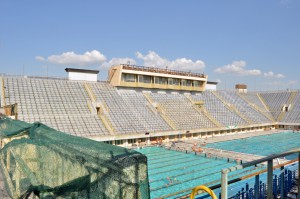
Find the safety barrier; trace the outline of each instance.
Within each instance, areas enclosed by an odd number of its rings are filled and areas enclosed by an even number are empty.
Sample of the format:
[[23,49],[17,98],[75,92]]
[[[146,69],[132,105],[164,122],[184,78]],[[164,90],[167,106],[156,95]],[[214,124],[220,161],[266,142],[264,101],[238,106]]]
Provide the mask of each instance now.
[[[295,184],[296,178],[295,179],[296,173],[296,171],[284,170],[283,175],[284,173],[283,182],[282,184],[281,181],[282,180],[280,176],[275,175],[273,179],[273,198],[277,198],[282,195],[286,196]],[[256,199],[255,196],[255,187],[258,187],[258,190],[257,199],[264,199],[266,198],[267,190],[267,184],[260,181],[258,185],[256,184],[252,187],[251,188],[247,182],[245,186],[246,187],[241,188],[241,190],[237,191],[237,193],[232,196],[228,197],[230,199],[241,199],[239,198],[246,199]],[[283,187],[281,186],[284,185]]]
[[[221,172],[221,199],[228,199],[228,184],[240,181],[246,178],[234,179],[236,180],[231,180],[232,182],[228,181],[228,173],[232,172],[252,166],[259,164],[263,162],[267,162],[267,178],[266,191],[267,199],[273,199],[274,191],[274,189],[278,190],[278,186],[273,184],[273,170],[279,168],[281,169],[280,184],[281,195],[284,196],[284,190],[288,188],[292,184],[285,184],[284,181],[284,176],[283,169],[284,171],[284,166],[292,162],[294,162],[297,160],[290,161],[286,163],[277,165],[273,167],[273,160],[279,158],[296,153],[298,153],[298,161],[300,158],[300,148],[299,148],[279,154],[270,155],[270,156],[257,160],[228,168],[223,169]],[[255,197],[255,199],[259,199],[259,174],[261,174],[262,173],[258,173],[256,174],[255,175],[255,179],[256,185],[254,189]],[[298,181],[300,180],[300,172],[298,172]],[[300,165],[298,162],[298,171],[300,171]],[[298,182],[298,190],[300,190],[300,183]],[[298,194],[298,199],[300,199],[300,194]],[[250,177],[254,177],[253,175]]]

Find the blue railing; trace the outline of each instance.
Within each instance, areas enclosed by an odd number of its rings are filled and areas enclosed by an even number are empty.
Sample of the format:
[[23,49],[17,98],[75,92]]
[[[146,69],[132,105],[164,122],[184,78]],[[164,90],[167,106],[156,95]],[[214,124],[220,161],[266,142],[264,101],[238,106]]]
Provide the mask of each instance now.
[[[251,188],[247,182],[245,186],[233,196],[229,197],[229,199],[255,199],[255,188],[256,184],[252,187]],[[290,191],[295,184],[296,179],[295,177],[296,171],[284,170],[284,186],[283,195],[286,196]],[[273,197],[276,198],[281,195],[281,178],[276,175],[275,175],[273,179]],[[261,181],[259,183],[259,188],[258,199],[265,199],[267,194],[267,184]],[[221,195],[219,193],[219,198],[221,199]]]
[[[228,185],[232,183],[228,179],[228,173],[232,172],[265,162],[267,162],[267,176],[266,189],[267,193],[263,196],[267,196],[267,199],[273,199],[275,194],[278,194],[278,190],[280,190],[280,194],[285,198],[283,191],[291,186],[291,183],[288,179],[288,183],[286,185],[284,182],[286,178],[285,176],[294,175],[288,173],[285,175],[284,167],[292,162],[298,161],[298,171],[300,171],[300,166],[299,162],[300,156],[300,147],[280,154],[274,154],[260,159],[234,166],[235,167],[226,168],[221,171],[221,199],[228,199]],[[299,158],[282,164],[278,164],[277,166],[273,166],[274,159],[276,159],[297,153]],[[273,186],[274,180],[273,170],[280,168],[281,172],[280,176],[280,180],[276,179],[276,183],[281,182],[279,185]],[[256,186],[254,187],[255,199],[259,199],[259,190],[260,186]],[[255,181],[256,185],[260,184],[259,183],[259,175],[262,173],[257,173],[255,176]],[[235,182],[244,180],[246,178],[235,179]],[[298,181],[300,180],[300,172],[298,172]],[[298,182],[298,186],[298,190],[300,190],[300,182]],[[298,194],[296,198],[300,199],[300,194]],[[293,177],[287,177],[289,179]],[[252,175],[248,177],[253,177]],[[275,189],[275,193],[274,192]]]
[[[283,195],[286,196],[295,185],[296,187],[296,170],[283,169],[283,177],[284,181],[283,186]],[[232,195],[227,198],[229,199],[255,199],[255,190],[256,184],[250,185],[248,184],[250,183],[245,183],[245,186],[243,187],[234,194],[230,194],[228,195]],[[282,187],[281,180],[281,176],[275,175],[274,174],[273,181],[273,197],[276,198],[281,195],[281,185]],[[258,198],[256,199],[265,199],[267,195],[267,186],[266,182],[260,181],[259,180]],[[207,194],[197,197],[197,199],[207,199],[211,197]],[[221,199],[221,193],[219,188],[218,190],[214,190],[214,191],[219,197],[217,198]]]

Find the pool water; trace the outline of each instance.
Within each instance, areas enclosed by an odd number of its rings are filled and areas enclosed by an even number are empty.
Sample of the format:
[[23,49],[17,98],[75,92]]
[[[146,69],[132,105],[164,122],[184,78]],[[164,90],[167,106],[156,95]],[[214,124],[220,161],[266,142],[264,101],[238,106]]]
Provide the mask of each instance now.
[[[300,133],[284,132],[280,133],[272,134],[241,139],[221,142],[215,143],[207,144],[207,147],[220,149],[238,152],[258,155],[267,156],[273,154],[284,152],[292,149],[300,147]],[[290,160],[297,158],[297,153],[292,155],[285,157]]]
[[[173,151],[158,147],[149,147],[137,150],[146,155],[148,159],[148,170],[150,189],[150,194],[151,198],[174,198],[185,195],[190,193],[193,187],[209,183],[209,186],[220,183],[222,169],[227,168],[237,164],[234,162],[228,162],[224,159],[207,158],[202,155],[196,155],[192,153],[188,154],[181,152]],[[216,148],[220,149],[265,156],[290,150],[300,146],[300,133],[284,132],[273,134],[241,139],[208,144],[207,147]],[[230,173],[229,179],[232,179],[262,170],[264,167],[251,167]],[[233,194],[241,187],[245,185],[246,181],[242,181],[231,185],[229,192]],[[293,159],[297,157],[297,155],[292,155],[287,157],[289,159]],[[255,182],[252,178],[247,181],[250,184]],[[220,190],[215,190],[217,194]],[[265,174],[262,175],[264,179]]]
[[[149,147],[138,150],[140,152],[144,154],[148,157],[148,171],[150,187],[150,194],[151,198],[173,198],[188,194],[193,187],[214,181],[216,181],[212,184],[220,184],[221,169],[235,165],[237,163],[231,162],[227,162],[226,160],[220,159],[216,160],[193,154],[186,154],[182,152],[173,151],[158,147]],[[245,175],[245,173],[254,172],[263,168],[250,168],[248,169],[232,172],[231,175],[236,177]]]

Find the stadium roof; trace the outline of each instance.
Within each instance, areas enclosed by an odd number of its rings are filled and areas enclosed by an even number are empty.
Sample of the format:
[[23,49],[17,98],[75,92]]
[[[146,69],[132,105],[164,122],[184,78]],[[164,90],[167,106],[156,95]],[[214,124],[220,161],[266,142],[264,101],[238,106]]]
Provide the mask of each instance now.
[[217,85],[218,83],[219,82],[207,81],[207,84],[212,84]]

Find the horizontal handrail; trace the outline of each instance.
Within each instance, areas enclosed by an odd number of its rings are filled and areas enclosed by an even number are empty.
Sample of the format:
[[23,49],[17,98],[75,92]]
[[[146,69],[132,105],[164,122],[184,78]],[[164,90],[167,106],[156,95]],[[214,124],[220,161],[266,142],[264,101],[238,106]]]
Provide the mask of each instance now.
[[240,166],[242,166],[242,168],[244,168],[265,162],[271,160],[289,155],[300,152],[300,148],[296,148],[298,149],[295,149],[285,152],[277,154],[273,154],[269,156],[261,158],[261,159],[256,160],[249,162],[244,163]]
[[205,76],[204,73],[195,73],[183,71],[172,70],[165,68],[167,69],[161,68],[150,67],[142,66],[131,65],[125,64],[121,64],[123,67],[123,69],[135,70],[151,72],[159,73],[172,74],[186,76],[198,77],[202,78],[206,78],[206,74]]

